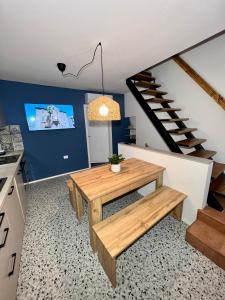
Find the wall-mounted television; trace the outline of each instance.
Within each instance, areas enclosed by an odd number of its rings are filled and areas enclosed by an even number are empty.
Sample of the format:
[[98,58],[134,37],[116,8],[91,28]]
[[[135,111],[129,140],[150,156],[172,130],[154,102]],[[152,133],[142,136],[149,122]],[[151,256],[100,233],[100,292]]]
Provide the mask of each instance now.
[[29,130],[33,131],[40,130],[65,129],[71,128],[75,128],[74,113],[73,106],[71,105],[40,104],[24,103],[25,109],[26,117],[29,129]]

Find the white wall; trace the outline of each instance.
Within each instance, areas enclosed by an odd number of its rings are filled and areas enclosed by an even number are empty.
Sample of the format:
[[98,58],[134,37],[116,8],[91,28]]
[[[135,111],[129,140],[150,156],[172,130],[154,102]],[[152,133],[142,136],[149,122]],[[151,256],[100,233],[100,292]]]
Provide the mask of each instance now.
[[[164,172],[163,180],[163,184],[178,190],[188,195],[185,201],[184,200],[182,219],[185,223],[190,224],[195,221],[198,209],[205,207],[206,204],[212,168],[212,161],[200,158],[197,158],[180,154],[177,154],[166,151],[161,151],[122,144],[118,144],[119,151],[125,158],[129,158],[133,157],[147,161],[154,164],[160,165],[166,168]],[[150,185],[150,191],[152,190]],[[145,191],[141,191],[145,194]]]
[[137,101],[130,92],[125,94],[125,116],[127,117],[136,116],[136,144],[140,146],[145,146],[145,142],[146,143],[150,146],[152,146],[159,149],[168,150],[167,146],[150,121],[140,106]]
[[[182,117],[190,117],[189,121],[185,122],[188,127],[197,127],[198,131],[194,132],[196,137],[208,139],[203,145],[206,149],[218,151],[214,158],[218,161],[225,162],[225,111],[188,76],[174,61],[171,60],[151,70],[158,83],[162,84],[161,89],[168,92],[167,97],[176,101],[170,105],[174,107],[182,108],[178,115]],[[183,58],[212,86],[225,98],[225,34],[182,55]],[[137,115],[137,144],[143,146],[146,141],[151,146],[160,149],[168,149],[159,135],[141,109],[136,101],[130,93],[125,95],[125,110],[127,116],[133,115]],[[186,136],[174,137],[176,140],[183,139]],[[184,150],[186,154],[189,151]]]

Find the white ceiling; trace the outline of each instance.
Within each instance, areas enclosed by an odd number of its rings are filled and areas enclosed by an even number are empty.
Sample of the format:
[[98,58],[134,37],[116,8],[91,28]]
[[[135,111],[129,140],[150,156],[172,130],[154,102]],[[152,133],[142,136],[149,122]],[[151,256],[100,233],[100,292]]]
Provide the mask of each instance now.
[[100,79],[99,50],[95,63],[85,70],[77,80],[62,78],[56,67],[56,62],[63,62],[67,64],[67,71],[76,72],[82,64],[86,63],[91,57],[96,44],[101,41],[103,45],[106,90],[113,92],[122,92],[126,91],[125,79],[132,75],[157,63],[217,33],[225,28],[225,0],[143,0],[139,1],[129,0],[21,0],[1,0],[0,5],[0,78],[4,79],[48,85],[73,88],[96,90],[100,89]]

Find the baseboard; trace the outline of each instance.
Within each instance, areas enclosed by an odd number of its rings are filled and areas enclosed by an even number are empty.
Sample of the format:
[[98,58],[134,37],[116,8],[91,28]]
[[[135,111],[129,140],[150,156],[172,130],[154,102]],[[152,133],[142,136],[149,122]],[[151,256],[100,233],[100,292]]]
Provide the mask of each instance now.
[[89,169],[90,168],[83,168],[85,169],[81,169],[74,171],[73,171],[66,173],[60,174],[53,176],[40,179],[28,182],[29,183],[24,183],[24,185],[27,185],[39,182],[48,180],[53,179],[55,178],[64,176],[69,175],[73,173],[74,173],[82,171]]
[[191,222],[191,221],[184,218],[182,218],[182,223],[183,221],[186,225],[190,225],[194,222]]

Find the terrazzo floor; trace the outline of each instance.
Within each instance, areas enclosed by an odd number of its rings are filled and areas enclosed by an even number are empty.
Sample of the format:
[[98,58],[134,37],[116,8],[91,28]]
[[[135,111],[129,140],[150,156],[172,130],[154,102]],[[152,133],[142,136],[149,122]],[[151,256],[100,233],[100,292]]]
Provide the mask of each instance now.
[[[166,217],[152,229],[118,257],[117,262],[117,287],[113,289],[97,258],[93,253],[89,244],[88,220],[87,215],[87,205],[85,209],[85,214],[80,225],[78,223],[69,201],[66,185],[66,177],[42,182],[30,185],[28,189],[28,207],[17,294],[17,300],[56,299],[71,300],[95,299],[99,300],[108,299],[146,299],[150,300],[165,299],[192,299],[196,300],[203,299],[225,299],[225,272],[186,243],[184,239],[185,235],[185,224],[179,222],[170,217]],[[137,193],[133,193],[105,206],[103,210],[104,218],[123,207],[136,200],[141,196]]]

